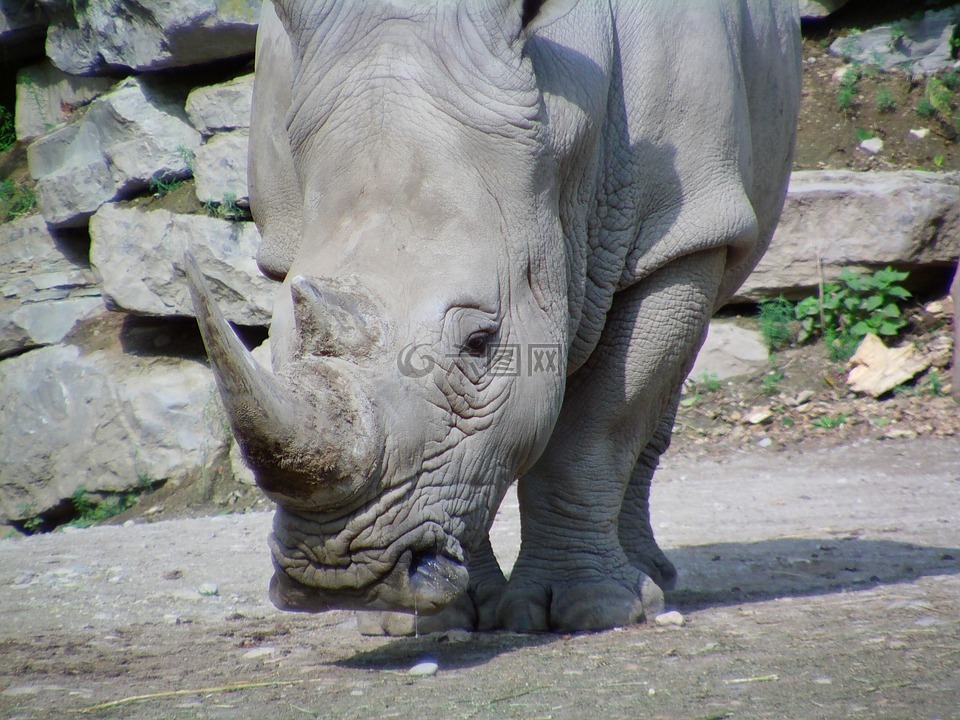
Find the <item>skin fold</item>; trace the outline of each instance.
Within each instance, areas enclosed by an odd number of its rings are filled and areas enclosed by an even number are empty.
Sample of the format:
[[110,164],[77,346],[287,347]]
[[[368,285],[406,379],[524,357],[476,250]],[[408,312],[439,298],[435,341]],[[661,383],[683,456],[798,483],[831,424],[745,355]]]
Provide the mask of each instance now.
[[[660,456],[668,447],[681,384],[691,368],[711,315],[736,290],[764,252],[780,214],[790,169],[800,91],[799,23],[795,3],[774,1],[521,0],[279,0],[265,3],[258,40],[250,155],[250,205],[263,238],[257,259],[264,272],[282,281],[270,333],[274,372],[257,370],[211,301],[195,262],[187,262],[202,331],[238,443],[264,491],[279,503],[270,544],[276,571],[270,597],[283,609],[313,611],[339,607],[386,611],[371,623],[377,631],[405,632],[413,625],[392,611],[430,615],[419,627],[507,628],[520,631],[597,630],[637,622],[659,608],[677,573],[656,544],[649,518],[649,487]],[[519,482],[523,546],[508,583],[493,557],[487,532],[508,485]]]

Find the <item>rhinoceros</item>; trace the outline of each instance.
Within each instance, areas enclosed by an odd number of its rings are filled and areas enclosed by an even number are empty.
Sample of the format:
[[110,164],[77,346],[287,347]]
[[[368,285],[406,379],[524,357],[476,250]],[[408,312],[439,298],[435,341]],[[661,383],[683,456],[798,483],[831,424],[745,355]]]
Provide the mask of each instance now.
[[[187,259],[196,312],[235,438],[261,489],[278,504],[269,543],[275,571],[269,594],[279,608],[314,612],[343,607],[433,616],[437,626],[536,631],[598,630],[638,622],[660,608],[677,572],[654,540],[648,504],[652,475],[670,441],[681,386],[704,339],[709,319],[743,281],[767,247],[782,208],[792,157],[800,91],[799,21],[794,0],[275,0],[264,5],[258,37],[249,166],[250,207],[263,238],[256,260],[280,284],[270,332],[273,371],[258,367],[216,308],[194,261]],[[491,549],[489,529],[507,488],[517,480],[522,526],[519,556],[507,581]]]

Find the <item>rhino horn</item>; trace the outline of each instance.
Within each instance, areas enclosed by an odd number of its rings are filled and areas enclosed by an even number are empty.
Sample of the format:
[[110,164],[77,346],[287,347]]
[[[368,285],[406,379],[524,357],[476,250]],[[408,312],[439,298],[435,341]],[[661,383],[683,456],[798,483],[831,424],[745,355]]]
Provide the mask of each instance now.
[[[194,257],[189,252],[183,257],[197,319],[212,368],[234,434],[246,461],[254,471],[259,486],[276,501],[292,509],[316,511],[337,506],[360,492],[367,483],[373,466],[373,447],[361,452],[359,442],[373,439],[363,430],[370,425],[343,406],[344,397],[336,397],[331,390],[321,396],[292,390],[275,375],[261,367],[237,337],[213,299]],[[337,408],[337,423],[324,411],[326,407]],[[353,438],[344,438],[347,429]]]

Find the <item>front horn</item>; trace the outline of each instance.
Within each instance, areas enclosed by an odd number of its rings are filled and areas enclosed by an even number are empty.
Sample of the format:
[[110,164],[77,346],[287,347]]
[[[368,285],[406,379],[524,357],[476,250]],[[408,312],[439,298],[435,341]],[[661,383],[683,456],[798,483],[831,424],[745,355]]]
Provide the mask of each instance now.
[[[261,367],[240,341],[213,299],[194,256],[188,250],[184,256],[184,264],[197,320],[221,397],[235,437],[247,463],[254,471],[258,485],[275,501],[293,510],[320,511],[342,505],[360,494],[372,475],[375,454],[372,450],[371,424],[363,421],[347,393],[337,392],[317,374],[311,374],[313,381],[326,387],[306,388],[286,382]],[[338,409],[336,425],[326,411],[327,407]]]

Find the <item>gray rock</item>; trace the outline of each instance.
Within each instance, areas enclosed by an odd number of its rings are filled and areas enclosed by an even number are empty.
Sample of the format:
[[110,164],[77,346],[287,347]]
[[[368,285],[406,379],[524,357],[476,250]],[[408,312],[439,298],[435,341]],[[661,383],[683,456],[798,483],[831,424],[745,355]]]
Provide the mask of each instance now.
[[3,279],[0,288],[0,358],[30,348],[59,342],[82,320],[104,310],[102,299],[86,258],[86,243],[69,238],[53,236],[39,215],[18,218],[0,226],[0,275]]
[[914,20],[907,19],[891,25],[880,25],[861,33],[854,33],[837,39],[830,46],[830,52],[851,61],[878,66],[883,70],[902,69],[913,75],[928,75],[955,67],[956,62],[952,57],[951,41],[960,17],[960,7],[952,7],[937,11],[927,11],[920,19]]
[[51,20],[46,42],[47,54],[56,66],[69,73],[83,75],[130,70],[138,72],[185,66],[252,54],[255,46],[255,37],[260,5],[259,0],[101,0],[97,2],[75,3],[71,0],[39,0]]
[[0,4],[0,49],[3,53],[4,61],[12,63],[35,52],[38,45],[42,45],[42,41],[47,25],[45,15],[36,4],[30,0],[2,0]]
[[689,376],[692,380],[696,381],[706,374],[711,374],[722,380],[738,376],[751,375],[766,369],[769,364],[769,353],[762,335],[757,331],[741,327],[729,320],[713,319],[710,324],[707,337]]
[[684,625],[685,619],[681,613],[677,611],[670,611],[657,615],[655,618],[655,625],[662,627],[679,627]]
[[16,129],[18,140],[27,141],[51,131],[58,125],[66,121],[73,112],[109,90],[116,81],[105,77],[78,77],[64,73],[45,60],[40,64],[21,69],[17,75],[16,100]]
[[181,264],[184,251],[189,247],[193,250],[225,315],[230,321],[246,325],[268,325],[272,313],[273,296],[279,284],[264,277],[256,266],[255,256],[260,237],[253,223],[227,221],[205,216],[176,214],[165,210],[146,211],[139,208],[111,204],[105,206],[90,219],[91,263],[109,307],[148,316],[192,316],[193,310]]
[[738,293],[738,298],[755,300],[780,294],[799,296],[817,287],[819,282],[818,259],[826,280],[837,278],[842,269],[866,270],[889,264],[907,268],[928,265],[950,266],[956,263],[960,250],[960,206],[958,200],[960,173],[931,173],[915,171],[860,173],[845,171],[807,171],[793,173],[783,214],[768,251]]
[[190,93],[186,101],[186,112],[193,126],[204,135],[211,135],[216,132],[250,127],[250,120],[254,75],[248,74],[225,83],[197,88]]
[[95,100],[82,118],[35,141],[28,147],[28,160],[31,174],[37,181],[37,203],[48,223],[56,227],[76,227],[85,225],[89,216],[105,202],[144,190],[154,176],[183,177],[189,175],[189,156],[199,145],[201,137],[189,124],[181,107],[161,87],[141,78],[128,78],[109,93]]
[[820,19],[826,17],[847,4],[848,0],[800,0],[800,14],[803,19]]
[[0,362],[0,468],[0,522],[26,519],[54,508],[78,490],[123,492],[140,486],[145,481],[182,480],[194,476],[219,453],[225,452],[227,440],[215,412],[203,412],[219,403],[211,373],[201,361],[163,358],[125,353],[117,341],[104,349],[84,351],[71,345],[60,345],[32,351]]
[[196,181],[196,195],[201,202],[223,202],[225,197],[230,196],[240,205],[245,206],[249,204],[247,188],[247,156],[249,132],[246,128],[229,132],[221,132],[216,134],[197,150],[193,167]]

